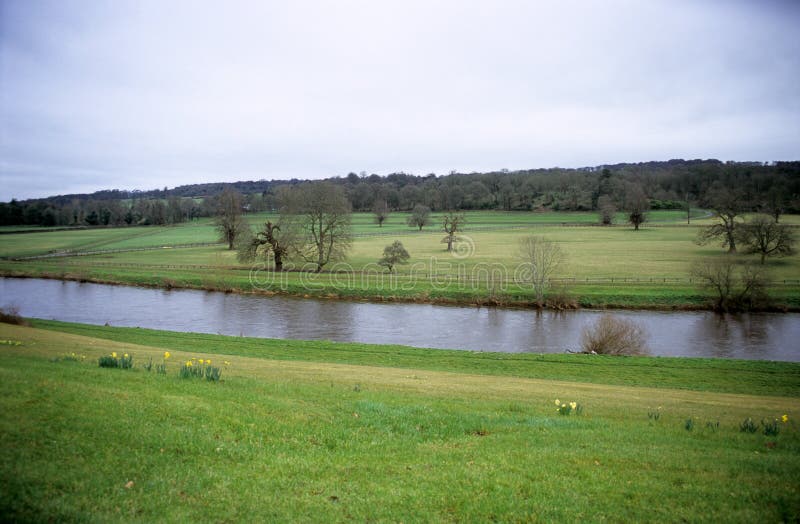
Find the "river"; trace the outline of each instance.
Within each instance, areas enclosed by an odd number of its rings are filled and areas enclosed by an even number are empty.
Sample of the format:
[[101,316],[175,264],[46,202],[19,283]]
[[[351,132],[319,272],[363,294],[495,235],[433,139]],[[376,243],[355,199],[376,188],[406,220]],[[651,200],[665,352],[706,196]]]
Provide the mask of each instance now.
[[[40,279],[0,278],[0,307],[16,306],[23,316],[83,323],[256,337],[327,340],[500,352],[557,353],[579,349],[582,330],[596,321],[604,311],[584,310],[561,312],[394,303],[382,304],[272,296],[243,295],[191,290],[164,290]],[[724,315],[701,311],[612,311],[614,315],[634,321],[647,331],[649,352],[658,356],[713,357],[800,361],[800,314],[763,313]]]

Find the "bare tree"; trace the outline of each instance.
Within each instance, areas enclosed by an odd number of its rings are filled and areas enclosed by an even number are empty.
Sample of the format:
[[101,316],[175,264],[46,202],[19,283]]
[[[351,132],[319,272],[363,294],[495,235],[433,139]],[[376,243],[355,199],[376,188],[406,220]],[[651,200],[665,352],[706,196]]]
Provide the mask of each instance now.
[[616,212],[616,207],[610,197],[605,195],[599,197],[598,202],[598,206],[600,222],[603,225],[610,225],[613,223]]
[[408,219],[407,224],[412,227],[417,227],[421,231],[423,227],[430,224],[430,217],[431,209],[425,205],[417,204],[413,209],[411,214]]
[[637,231],[640,225],[646,221],[646,212],[649,208],[649,201],[646,196],[644,191],[638,183],[634,183],[629,185],[626,190],[625,205],[628,217],[628,222],[632,224]]
[[762,267],[747,263],[738,265],[732,256],[726,256],[721,258],[699,262],[692,267],[692,277],[698,279],[702,287],[712,293],[714,309],[718,311],[745,310],[767,305],[768,299],[767,289],[768,279],[765,271]]
[[737,236],[741,244],[745,245],[746,253],[756,253],[760,255],[761,264],[765,264],[765,258],[773,256],[778,257],[791,255],[795,253],[794,246],[796,240],[793,232],[789,226],[779,223],[771,217],[764,215],[758,215],[748,222],[740,225],[737,231]]
[[373,205],[373,212],[376,224],[377,222],[380,228],[388,217],[390,213],[389,207],[387,201],[384,199],[376,199]]
[[384,249],[382,258],[378,262],[379,265],[387,267],[388,271],[392,272],[395,265],[402,264],[406,264],[411,257],[401,242],[396,240],[391,244],[386,246]]
[[453,244],[458,241],[457,233],[462,230],[466,221],[465,214],[452,211],[446,214],[443,218],[443,229],[447,234],[442,241],[442,243],[447,243],[447,252],[452,252]]
[[607,313],[601,316],[594,326],[584,328],[582,335],[582,347],[584,352],[611,355],[639,355],[647,353],[646,342],[646,334],[643,328],[629,320],[617,318]]
[[722,247],[728,247],[728,253],[736,253],[736,227],[739,222],[738,218],[743,210],[742,196],[740,192],[716,183],[709,191],[709,203],[721,222],[707,227],[700,231],[697,238],[697,242],[702,245],[718,239],[722,239]]
[[558,244],[543,237],[531,235],[521,239],[519,245],[518,256],[522,261],[524,272],[522,276],[532,283],[538,307],[543,306],[545,295],[550,284],[551,277],[564,260],[564,256]]
[[773,186],[770,190],[769,189],[763,199],[762,206],[763,211],[773,217],[775,222],[778,223],[781,215],[784,213],[787,205],[787,195],[791,195],[791,191],[783,184]]
[[302,260],[316,264],[316,272],[321,271],[323,267],[331,261],[344,259],[351,246],[351,213],[350,204],[346,197],[342,188],[329,182],[314,182],[294,186],[281,192],[281,219],[287,223],[291,223],[297,240],[293,250]]
[[219,232],[223,241],[228,243],[228,249],[233,250],[235,245],[237,235],[243,230],[248,227],[242,215],[242,199],[241,194],[231,188],[227,188],[217,197],[216,208],[216,215],[214,220],[214,224]]

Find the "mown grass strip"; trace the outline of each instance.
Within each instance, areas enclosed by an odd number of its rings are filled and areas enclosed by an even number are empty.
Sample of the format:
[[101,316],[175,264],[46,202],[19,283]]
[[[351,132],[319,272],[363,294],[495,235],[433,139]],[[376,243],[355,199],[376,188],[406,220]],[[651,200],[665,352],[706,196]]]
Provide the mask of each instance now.
[[765,395],[779,395],[800,397],[800,363],[717,359],[650,357],[611,357],[596,355],[514,354],[414,348],[405,346],[360,344],[325,341],[306,341],[225,336],[194,333],[181,333],[146,329],[88,325],[46,320],[31,320],[34,327],[123,342],[182,351],[288,360],[338,363],[447,371],[465,373],[535,378],[593,383]]

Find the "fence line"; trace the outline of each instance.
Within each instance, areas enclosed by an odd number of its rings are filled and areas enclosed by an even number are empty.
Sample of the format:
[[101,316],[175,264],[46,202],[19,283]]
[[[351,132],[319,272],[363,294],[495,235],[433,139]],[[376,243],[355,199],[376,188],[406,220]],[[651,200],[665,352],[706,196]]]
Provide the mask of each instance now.
[[2,257],[14,261],[19,261],[43,259],[55,258],[72,257],[88,256],[119,253],[157,250],[166,249],[177,249],[201,247],[224,245],[224,243],[216,242],[208,242],[204,243],[198,243],[152,246],[147,246],[135,248],[127,248],[81,251],[66,250],[37,255],[18,257]]
[[[595,223],[565,222],[561,223],[554,222],[552,223],[540,223],[509,225],[487,226],[479,226],[471,227],[467,225],[462,231],[465,233],[472,232],[495,231],[530,229],[534,229],[542,227],[564,227],[577,228],[581,227],[602,228],[632,228],[631,224],[614,224],[606,225]],[[398,235],[402,236],[418,234],[424,234],[445,233],[442,231],[429,229],[420,231],[416,230],[384,231],[354,233],[352,236],[356,238],[377,237]],[[696,228],[707,227],[707,225],[695,224],[687,224],[666,222],[664,223],[648,223],[640,226],[640,229],[676,227],[683,228]]]
[[[493,278],[490,271],[484,278],[471,275],[422,271],[413,273],[394,273],[358,270],[327,271],[318,273],[300,269],[289,269],[277,274],[271,268],[267,271],[276,275],[285,274],[301,274],[315,276],[346,276],[369,280],[384,280],[389,278],[407,282],[442,282],[471,285],[531,285],[526,281],[503,277]],[[564,277],[552,278],[548,281],[552,284],[663,284],[681,285],[701,283],[698,279],[690,277],[655,276],[651,277],[610,277]],[[118,268],[140,268],[170,270],[212,270],[234,272],[251,272],[253,268],[248,266],[224,266],[197,264],[157,264],[114,262],[80,262],[72,265],[87,268],[95,267]],[[800,286],[800,279],[774,279],[769,282],[777,286]]]

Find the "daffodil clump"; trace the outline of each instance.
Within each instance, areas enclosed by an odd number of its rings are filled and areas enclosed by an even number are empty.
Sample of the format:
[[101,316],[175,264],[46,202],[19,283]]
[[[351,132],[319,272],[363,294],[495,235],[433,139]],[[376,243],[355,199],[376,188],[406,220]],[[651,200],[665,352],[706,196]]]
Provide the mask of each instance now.
[[755,433],[761,430],[762,433],[767,436],[776,436],[780,433],[782,425],[786,425],[789,420],[788,414],[783,414],[780,418],[766,419],[762,419],[760,425],[751,418],[749,417],[742,422],[739,427],[741,432]]
[[771,436],[777,436],[780,432],[782,424],[786,424],[788,421],[788,415],[784,414],[780,418],[775,418],[772,420],[767,421],[763,420],[761,422],[763,429],[764,435]]
[[654,422],[656,422],[660,419],[661,413],[661,409],[660,405],[657,409],[648,408],[648,419]]
[[13,340],[0,340],[0,345],[17,346],[21,346],[22,342],[21,341]]
[[133,356],[127,353],[120,355],[113,351],[110,355],[104,355],[100,357],[99,362],[100,367],[131,369],[133,368]]
[[583,406],[574,401],[568,403],[566,402],[562,403],[559,399],[556,399],[555,402],[557,412],[562,415],[566,416],[574,413],[576,415],[581,415],[583,411]]
[[[179,372],[179,376],[182,378],[204,378],[209,381],[217,382],[220,381],[222,370],[220,367],[212,365],[212,359],[201,359],[193,358],[183,363]],[[230,365],[227,361],[223,364]]]
[[[156,372],[159,374],[166,374],[166,361],[170,358],[170,354],[167,350],[163,355],[161,362],[155,365]],[[143,369],[148,372],[152,371],[153,365],[153,361],[152,356],[148,361],[148,362],[142,365]]]
[[158,374],[166,374],[166,364],[167,360],[171,357],[170,352],[166,351],[165,350],[161,363],[156,365],[156,370]]

